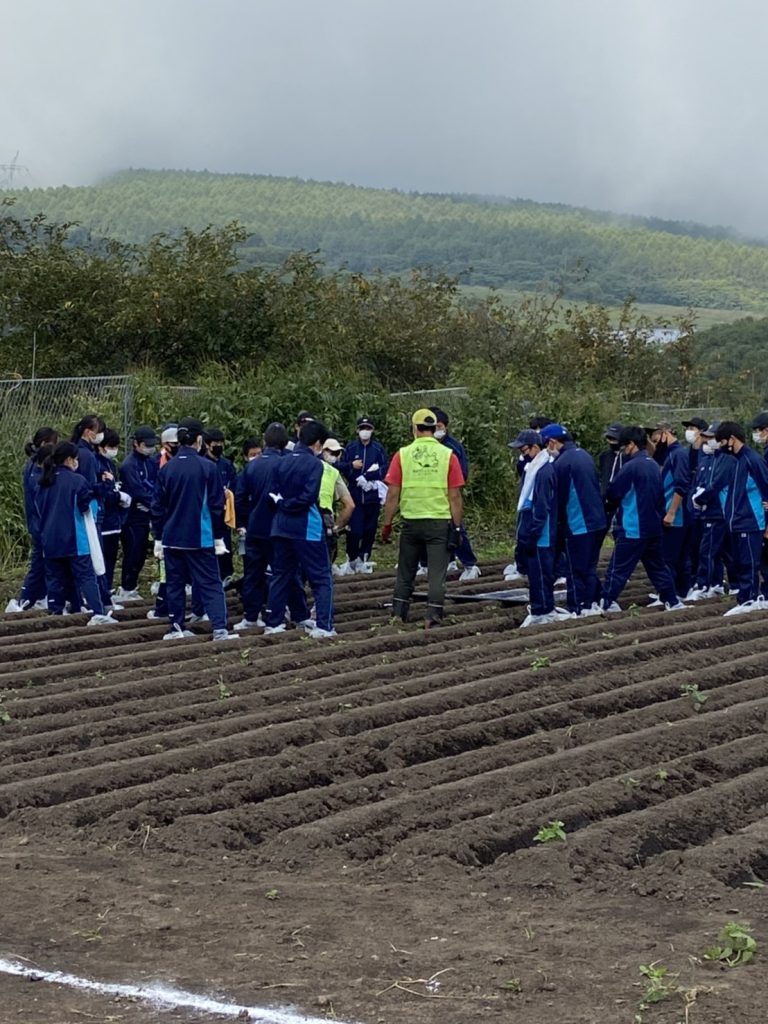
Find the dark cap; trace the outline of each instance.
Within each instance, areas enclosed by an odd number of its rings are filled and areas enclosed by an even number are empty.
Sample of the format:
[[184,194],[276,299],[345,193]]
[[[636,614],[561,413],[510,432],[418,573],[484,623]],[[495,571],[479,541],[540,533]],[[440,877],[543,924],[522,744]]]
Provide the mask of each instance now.
[[650,434],[659,431],[669,432],[675,434],[677,433],[676,429],[670,421],[659,421],[652,426],[644,428]]
[[183,437],[190,438],[194,438],[203,434],[204,430],[202,422],[192,417],[186,417],[181,419],[178,425],[178,432],[179,440],[182,441]]
[[154,429],[148,426],[140,426],[134,429],[132,437],[138,442],[153,444],[158,443],[158,437]]
[[720,424],[720,421],[715,421],[711,424],[705,428],[701,431],[702,435],[706,437],[714,437],[718,428]]
[[215,441],[222,442],[226,439],[224,433],[220,428],[212,427],[206,430],[205,434],[205,438],[207,442]]
[[358,418],[356,424],[358,428],[366,428],[375,429],[374,424],[370,417],[364,415]]
[[762,411],[755,416],[750,425],[751,429],[763,429],[768,427],[768,411]]
[[604,433],[604,437],[610,440],[618,440],[619,437],[623,428],[623,424],[616,422],[609,425]]
[[297,415],[296,419],[296,423],[300,425],[305,422],[310,421],[314,421],[315,419],[314,415],[310,412],[306,410],[301,410]]
[[707,421],[700,417],[693,417],[682,422],[683,427],[694,427],[702,431],[708,426]]
[[443,410],[439,408],[435,407],[431,407],[432,412],[436,418],[437,421],[442,423],[447,427],[449,422],[449,417],[447,413]]
[[540,432],[541,436],[544,441],[555,440],[562,440],[568,436],[568,433],[565,427],[558,423],[552,423],[543,427]]
[[534,430],[530,429],[526,429],[519,432],[516,438],[508,443],[508,447],[514,449],[518,449],[524,446],[528,446],[535,445],[541,448],[543,447],[543,442],[541,434]]

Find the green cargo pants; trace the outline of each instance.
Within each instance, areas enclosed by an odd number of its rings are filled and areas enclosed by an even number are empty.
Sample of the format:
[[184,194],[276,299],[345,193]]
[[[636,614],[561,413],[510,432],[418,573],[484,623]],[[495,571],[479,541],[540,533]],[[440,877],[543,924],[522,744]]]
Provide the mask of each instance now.
[[451,524],[450,520],[436,519],[403,519],[400,535],[397,578],[394,591],[393,606],[394,614],[407,621],[420,555],[426,546],[428,573],[428,598],[427,619],[434,621],[442,620],[447,568],[449,563],[448,543]]

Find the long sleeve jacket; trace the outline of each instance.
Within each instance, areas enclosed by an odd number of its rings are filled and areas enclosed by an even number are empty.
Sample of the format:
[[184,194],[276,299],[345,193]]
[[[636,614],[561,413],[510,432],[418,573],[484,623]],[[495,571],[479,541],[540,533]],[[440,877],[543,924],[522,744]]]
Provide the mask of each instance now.
[[126,525],[146,525],[150,524],[152,502],[159,468],[153,457],[143,455],[134,449],[122,462],[120,468],[121,489],[132,497],[132,501],[126,517]]
[[557,482],[558,504],[558,528],[560,536],[576,536],[605,529],[606,520],[603,500],[601,496],[599,477],[592,457],[572,442],[565,442],[553,464]]
[[237,480],[237,472],[233,463],[229,458],[222,456],[215,458],[207,456],[217,469],[223,486],[235,493]]
[[663,529],[662,519],[666,512],[660,467],[645,451],[639,451],[626,460],[622,468],[609,486],[606,499],[611,507],[616,507],[614,533],[617,538],[636,539],[648,539],[660,536]]
[[685,506],[691,484],[691,475],[689,451],[678,442],[674,442],[667,448],[667,454],[662,467],[662,479],[664,491],[665,511],[669,511],[674,495],[678,495],[683,499],[675,514],[673,527],[680,527],[684,525],[685,517]]
[[449,434],[447,434],[441,439],[441,443],[449,447],[456,456],[462,471],[465,483],[466,484],[469,478],[469,463],[467,453],[464,445],[456,438]]
[[30,458],[24,466],[22,473],[22,489],[23,493],[25,517],[27,528],[34,543],[39,545],[39,514],[35,499],[41,471],[39,465],[35,462],[34,458]]
[[114,485],[113,481],[102,481],[101,476],[94,447],[82,438],[77,442],[78,454],[78,472],[86,481],[92,492],[91,500],[93,504],[92,509],[95,520],[99,515],[99,507],[103,502],[105,497]]
[[85,526],[84,514],[93,501],[93,491],[82,475],[66,466],[56,468],[54,482],[49,486],[37,486],[35,501],[39,518],[40,539],[44,554],[49,558],[62,558],[91,554]]
[[609,447],[603,450],[598,457],[598,470],[600,481],[601,496],[605,498],[609,486],[623,466],[626,460],[625,454],[617,449],[613,449]]
[[518,510],[517,521],[517,540],[524,547],[550,547],[556,545],[557,535],[557,503],[558,485],[553,463],[549,462],[540,467],[535,477],[533,490],[522,508]]
[[765,461],[749,446],[743,445],[739,452],[731,456],[735,464],[728,486],[724,511],[724,517],[727,529],[731,532],[763,532],[766,527],[766,515],[761,503],[768,500],[768,468]]
[[278,460],[275,475],[276,494],[281,496],[276,508],[272,525],[271,536],[276,537],[325,542],[325,535],[318,503],[323,473],[323,462],[312,450],[299,442],[292,451],[286,453]]
[[215,539],[222,539],[224,523],[224,491],[219,474],[211,461],[203,457],[193,447],[185,446],[159,471],[152,502],[152,523],[156,539],[162,539],[164,546],[187,549],[213,548]]
[[700,508],[694,510],[695,517],[710,522],[723,521],[729,489],[737,464],[729,452],[723,449],[718,449],[712,454],[703,453],[698,461],[696,475],[691,491],[693,495],[699,492],[696,503]]
[[[367,490],[357,486],[357,479],[362,476],[368,484],[372,484],[385,479],[389,461],[385,448],[373,437],[366,445],[358,439],[351,440],[347,445],[337,467],[347,480],[351,494],[356,506],[379,503],[378,489],[374,486]],[[359,458],[363,463],[362,469],[355,469],[351,464]],[[375,465],[377,469],[370,469]]]
[[111,472],[114,478],[110,489],[104,493],[99,514],[99,526],[103,534],[120,532],[126,517],[126,512],[120,507],[120,489],[118,483],[118,470],[114,461],[101,453],[100,451],[96,451],[96,459],[99,478],[102,472]]
[[269,492],[277,493],[276,475],[279,462],[285,457],[280,449],[267,447],[261,456],[248,463],[238,478],[236,493],[236,519],[238,528],[246,528],[248,538],[255,539],[270,538],[276,506]]

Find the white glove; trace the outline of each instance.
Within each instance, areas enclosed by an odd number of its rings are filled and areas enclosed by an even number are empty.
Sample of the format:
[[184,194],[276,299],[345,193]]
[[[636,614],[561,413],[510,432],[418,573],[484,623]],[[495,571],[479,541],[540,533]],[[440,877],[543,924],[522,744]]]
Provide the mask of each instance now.
[[130,507],[132,503],[132,496],[126,492],[118,491],[119,497],[119,503],[121,507],[126,509]]
[[699,487],[692,496],[692,503],[694,508],[700,511],[707,507],[705,504],[700,504],[697,499],[704,493],[705,489],[704,487]]
[[373,473],[378,471],[380,467],[378,463],[374,463],[365,471],[368,473]]
[[269,492],[269,496],[277,506],[283,499],[283,496],[279,493]]
[[159,560],[164,559],[164,547],[162,541],[158,540],[155,540],[154,545],[154,557]]
[[217,556],[220,555],[227,554],[228,550],[223,539],[216,539],[214,543],[214,551]]
[[356,484],[360,489],[364,491],[368,491],[372,489],[375,485],[374,483],[369,481],[361,474],[356,479]]

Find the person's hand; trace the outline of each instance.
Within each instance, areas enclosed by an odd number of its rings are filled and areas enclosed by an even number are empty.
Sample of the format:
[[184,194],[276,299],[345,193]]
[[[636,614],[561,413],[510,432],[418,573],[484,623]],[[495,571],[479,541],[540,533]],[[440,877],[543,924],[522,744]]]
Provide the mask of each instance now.
[[461,527],[451,523],[449,527],[447,547],[449,552],[454,553],[459,548],[461,541]]
[[352,466],[355,470],[359,471],[363,469],[363,460],[358,458],[352,461]]
[[227,554],[228,550],[223,539],[219,538],[214,540],[214,552],[217,556]]
[[666,513],[663,519],[663,524],[668,527],[673,526],[675,517],[675,512],[670,511]]
[[108,471],[104,471],[101,476],[102,481],[114,481],[114,475]]
[[283,496],[279,493],[269,492],[269,497],[271,498],[275,505],[277,505],[283,500]]
[[246,528],[237,528],[237,532],[240,537],[245,537],[246,535]]
[[393,529],[392,523],[389,524],[383,524],[381,531],[381,537],[382,543],[390,543]]
[[164,559],[164,547],[161,540],[155,540],[154,545],[153,552],[156,559],[160,560]]

